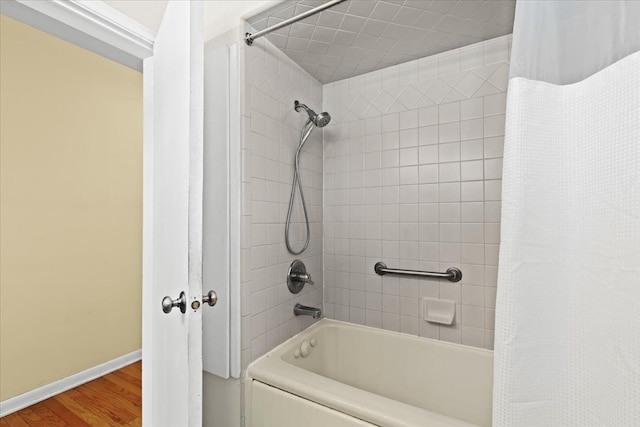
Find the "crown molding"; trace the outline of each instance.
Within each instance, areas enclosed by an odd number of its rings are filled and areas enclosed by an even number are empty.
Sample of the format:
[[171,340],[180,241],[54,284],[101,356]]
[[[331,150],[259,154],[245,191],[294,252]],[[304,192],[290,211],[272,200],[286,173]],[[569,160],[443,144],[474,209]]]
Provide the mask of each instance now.
[[101,1],[91,0],[4,0],[0,2],[1,13],[34,27],[128,66],[142,71],[142,60],[152,55],[155,36],[154,32],[131,18],[116,10]]

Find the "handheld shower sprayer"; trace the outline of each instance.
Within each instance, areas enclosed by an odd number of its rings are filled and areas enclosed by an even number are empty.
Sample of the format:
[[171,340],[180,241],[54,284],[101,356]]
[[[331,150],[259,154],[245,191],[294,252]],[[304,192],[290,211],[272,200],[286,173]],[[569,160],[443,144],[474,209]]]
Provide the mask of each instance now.
[[[301,108],[306,112],[309,117],[305,123],[301,132],[300,141],[295,155],[294,170],[294,174],[289,204],[285,226],[285,241],[287,249],[291,253],[295,255],[299,255],[307,249],[310,238],[310,228],[307,210],[300,175],[299,159],[302,148],[313,130],[314,126],[320,128],[324,127],[330,122],[331,118],[330,113],[324,112],[319,114],[297,100],[294,103],[294,111],[299,112]],[[291,245],[289,235],[289,231],[296,188],[296,185],[299,191],[306,225],[306,234],[304,246],[298,251],[294,250]]]

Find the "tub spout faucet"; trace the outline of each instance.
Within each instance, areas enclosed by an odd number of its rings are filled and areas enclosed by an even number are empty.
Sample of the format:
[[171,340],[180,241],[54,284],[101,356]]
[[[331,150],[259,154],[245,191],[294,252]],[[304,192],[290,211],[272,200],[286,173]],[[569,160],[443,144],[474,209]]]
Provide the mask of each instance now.
[[303,315],[304,316],[311,316],[315,319],[317,319],[321,317],[321,309],[319,308],[311,307],[302,305],[298,303],[294,306],[294,314],[297,316]]

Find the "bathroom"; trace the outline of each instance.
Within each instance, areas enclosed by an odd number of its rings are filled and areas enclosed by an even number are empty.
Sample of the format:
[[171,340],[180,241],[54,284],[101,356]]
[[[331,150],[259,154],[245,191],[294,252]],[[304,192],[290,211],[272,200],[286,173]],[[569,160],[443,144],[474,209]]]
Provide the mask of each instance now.
[[[552,361],[566,351],[586,351],[587,345],[575,342],[575,350],[552,348],[560,334],[604,332],[598,322],[565,314],[563,307],[609,300],[594,288],[598,298],[572,290],[578,275],[591,287],[603,282],[592,269],[573,271],[585,261],[569,261],[563,252],[602,241],[599,232],[577,239],[569,236],[582,226],[548,222],[555,215],[566,215],[559,206],[569,200],[581,207],[595,202],[592,198],[555,194],[544,176],[556,176],[564,193],[572,190],[573,175],[562,175],[564,161],[580,161],[562,148],[535,153],[524,147],[512,157],[512,168],[528,168],[529,181],[516,169],[510,172],[516,188],[503,189],[503,160],[508,91],[516,2],[343,2],[321,12],[317,16],[275,30],[244,49],[244,116],[246,120],[243,160],[251,163],[251,177],[245,177],[243,194],[251,193],[251,211],[243,211],[243,219],[253,225],[245,257],[252,261],[244,283],[251,287],[251,306],[243,309],[252,339],[243,339],[243,361],[269,354],[249,367],[247,425],[296,425],[289,413],[306,414],[310,406],[273,390],[283,390],[346,415],[373,425],[457,425],[453,420],[431,419],[428,413],[412,414],[416,407],[476,425],[519,425],[517,419],[541,420],[522,425],[593,425],[592,413],[557,421],[579,403],[523,410],[515,397],[494,403],[483,400],[497,383],[494,399],[507,391],[532,401],[541,393],[564,393],[562,387],[542,383],[530,388],[516,385],[548,372],[561,368],[551,361],[546,370],[517,371],[521,359],[534,366],[542,353]],[[542,6],[523,1],[519,13],[522,28],[519,75],[560,85],[579,82],[604,67],[586,67],[593,58],[566,64],[566,72],[554,69],[557,54],[568,49],[552,37],[556,26],[570,24],[564,17],[580,12],[587,22],[602,22],[602,37],[611,37],[607,19],[629,19],[630,9],[618,15],[601,3],[580,11],[567,4]],[[296,100],[332,118],[324,127],[316,127],[303,147],[300,166],[311,226],[309,259],[291,254],[282,243],[282,231],[292,183],[291,171],[308,115],[291,107]],[[328,325],[307,331],[273,351],[278,343],[308,326],[312,319],[291,319],[291,307],[297,303],[322,308],[325,318],[467,346],[468,353],[435,357],[436,349],[424,353],[398,341],[402,350],[390,349],[392,336],[366,337]],[[502,358],[492,366],[493,353],[495,342],[499,259],[507,259],[503,283],[521,282],[536,289],[538,276],[548,283],[539,292],[515,290],[503,300],[503,319],[530,333],[512,343],[513,326],[503,324]],[[300,299],[286,291],[282,275],[295,257],[304,260],[316,285],[321,280],[325,288],[321,306],[314,286],[304,286]],[[283,4],[248,20],[252,34],[291,17],[294,11]],[[381,261],[390,269],[444,273],[453,268],[461,270],[461,281],[401,274],[378,275],[374,267]],[[618,253],[621,264],[638,272],[638,224]],[[504,193],[517,205],[509,214],[510,249],[500,255],[502,203]],[[534,248],[560,233],[564,239],[546,249],[572,266],[573,279]],[[551,53],[536,64],[527,61],[540,47],[534,23],[543,27]],[[634,425],[638,409],[629,400],[615,404],[629,418],[612,418],[611,425]],[[618,48],[620,57],[638,50],[637,29],[634,49],[631,34]],[[601,232],[614,230],[614,213],[606,222],[598,215],[580,220],[604,224]],[[528,111],[531,116],[571,136],[554,123],[558,115],[549,117]],[[305,241],[303,214],[293,246],[297,250]],[[319,336],[336,348],[317,350],[308,344]],[[614,358],[631,355],[639,342],[626,334],[631,343]],[[637,301],[628,281],[619,276],[621,292]],[[570,290],[558,292],[553,272],[563,278]],[[519,346],[535,346],[542,351],[523,354]],[[344,422],[327,414],[325,426]],[[322,239],[322,270],[315,260]],[[630,311],[613,316],[628,322]],[[617,177],[631,173],[633,160]],[[437,396],[456,396],[440,405]],[[614,62],[605,46],[599,54]],[[540,342],[539,334],[547,334],[552,343]],[[632,205],[637,206],[637,190],[632,190]],[[429,360],[437,367],[422,366],[420,360]],[[588,156],[593,165],[603,153]],[[396,407],[379,396],[405,404]],[[548,310],[543,319],[529,316]],[[557,12],[556,21],[541,18]],[[316,78],[309,80],[296,64]],[[322,130],[322,141],[311,139]],[[317,200],[322,182],[322,206]],[[534,124],[525,130],[535,136]],[[571,369],[587,367],[578,361]],[[538,103],[522,95],[522,102]],[[437,380],[437,391],[427,385]],[[542,272],[532,264],[546,265]],[[539,330],[528,329],[536,321]]]
[[[324,282],[324,314],[331,318],[432,338],[492,349],[492,323],[496,284],[499,229],[502,151],[510,37],[506,35],[366,73],[351,70],[352,77],[329,81],[321,85],[307,80],[283,89],[288,78],[276,72],[293,64],[272,46],[262,49],[256,45],[246,48],[250,100],[245,116],[252,124],[244,159],[251,162],[251,195],[256,184],[260,186],[251,202],[262,214],[264,203],[287,203],[292,179],[278,170],[283,162],[289,170],[306,115],[293,111],[291,99],[298,99],[331,115],[331,121],[323,129],[322,141],[307,141],[301,163],[306,187],[311,223],[310,257],[323,251],[323,263],[309,259],[311,275]],[[424,296],[456,301],[458,313],[469,310],[465,323],[442,327],[419,321],[419,301]],[[373,267],[380,260],[393,268],[436,271],[458,266],[464,273],[461,282],[453,283],[440,280],[377,276]],[[286,259],[295,258],[282,250],[282,225],[273,226],[272,240],[262,238],[271,220],[253,217],[251,255],[263,245],[276,245]],[[261,342],[252,342],[253,358],[263,353]],[[283,258],[254,265],[259,269],[283,262]],[[289,127],[278,129],[276,123],[281,116]],[[304,24],[293,25],[290,31],[306,31]],[[282,282],[281,267],[271,286]],[[503,13],[512,18],[514,3]],[[323,184],[324,194],[313,194]],[[300,236],[294,250],[303,245]],[[362,36],[367,43],[377,38]],[[258,302],[262,295],[251,294]],[[282,160],[273,158],[280,151]]]
[[[425,9],[385,2],[344,2],[319,13],[316,20],[300,20],[244,47],[246,136],[243,140],[243,163],[252,173],[243,180],[243,197],[252,194],[243,211],[244,249],[251,266],[242,285],[250,288],[250,304],[242,309],[251,335],[243,340],[243,361],[253,361],[314,321],[310,316],[292,317],[291,307],[297,303],[322,309],[326,318],[417,336],[492,350],[495,313],[504,122],[514,1],[462,11],[463,3],[440,4],[446,17],[463,14],[479,28],[485,27],[483,36],[470,37],[457,20],[447,29],[442,44],[456,43],[459,48],[449,49],[411,40],[426,40],[426,20],[437,16],[436,5],[419,2]],[[298,160],[310,222],[309,248],[299,256],[291,253],[283,242],[283,229],[290,196],[296,150],[304,133],[309,113],[292,105],[296,100],[332,118],[324,127],[314,126]],[[462,280],[454,282],[439,278],[376,274],[374,267],[378,261],[397,269],[444,272],[451,267],[461,269]],[[316,286],[305,285],[300,294],[291,294],[284,285],[287,269],[294,259],[302,259]],[[290,236],[294,253],[304,246],[306,234],[303,210],[296,190]],[[282,5],[247,21],[256,25],[247,32],[261,31],[277,17],[286,19],[305,10]],[[447,304],[443,312],[434,315],[448,318],[442,323],[425,320],[427,302]],[[317,290],[319,283],[325,288],[322,296]],[[264,425],[279,425],[281,419]]]
[[[234,27],[220,35],[211,32],[212,1],[169,2],[155,39],[153,56],[144,59],[145,110],[142,325],[142,418],[144,425],[269,426],[308,426],[638,425],[640,421],[639,321],[633,310],[640,299],[640,239],[638,169],[640,158],[640,90],[636,76],[640,73],[640,1],[589,2],[506,0],[298,0],[248,3]],[[108,3],[135,20],[125,1]]]

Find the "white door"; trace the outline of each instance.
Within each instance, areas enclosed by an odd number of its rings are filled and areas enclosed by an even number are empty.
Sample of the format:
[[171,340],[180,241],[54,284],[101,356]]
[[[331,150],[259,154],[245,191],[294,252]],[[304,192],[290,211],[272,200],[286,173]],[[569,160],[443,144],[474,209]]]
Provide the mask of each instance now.
[[[189,427],[202,425],[202,310],[215,310],[202,302],[202,210],[203,172],[203,73],[202,2],[174,0],[169,2],[154,45],[154,55],[144,62],[145,115],[144,172],[143,337],[143,422],[145,426]],[[168,296],[178,305],[165,314],[162,300]],[[181,310],[178,299],[184,291],[185,307]]]

